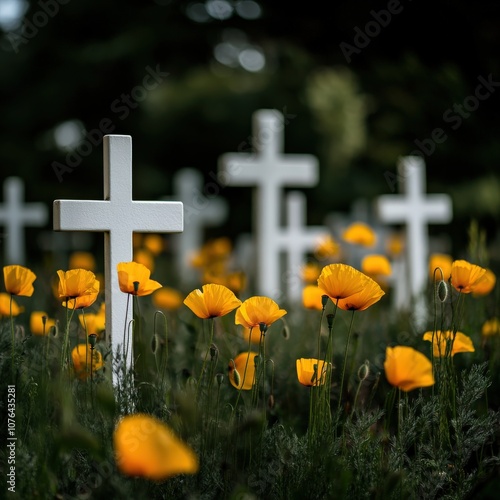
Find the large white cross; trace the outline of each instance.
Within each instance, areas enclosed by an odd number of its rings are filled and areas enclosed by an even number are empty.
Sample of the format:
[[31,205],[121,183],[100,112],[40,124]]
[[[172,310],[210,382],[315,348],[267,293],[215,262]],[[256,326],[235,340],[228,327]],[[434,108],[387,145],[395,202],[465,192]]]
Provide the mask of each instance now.
[[47,206],[41,203],[31,203],[23,204],[24,198],[24,184],[22,179],[17,177],[9,177],[5,179],[3,187],[4,195],[4,205],[0,205],[0,224],[6,228],[5,235],[6,244],[4,245],[5,251],[4,260],[6,264],[14,264],[25,265],[25,241],[24,226],[42,227],[48,222],[48,211]]
[[409,286],[410,290],[409,300],[415,300],[423,294],[428,276],[429,240],[427,227],[429,223],[449,223],[452,219],[452,204],[450,196],[443,194],[433,194],[425,195],[426,183],[425,165],[423,159],[418,156],[408,156],[401,158],[398,164],[398,172],[399,188],[402,194],[394,195],[380,195],[376,201],[376,209],[381,221],[390,224],[406,224],[406,236],[405,249],[407,256],[406,262],[408,267]]
[[227,202],[217,194],[210,195],[204,192],[203,181],[203,175],[197,170],[190,168],[183,168],[175,174],[173,181],[175,197],[183,203],[184,211],[184,230],[180,235],[175,235],[174,244],[179,282],[185,286],[197,284],[197,273],[190,263],[190,259],[194,252],[199,250],[202,246],[204,237],[203,232],[204,227],[216,226],[224,222],[229,212]]
[[[183,230],[183,207],[181,202],[134,201],[132,195],[132,144],[130,136],[120,135],[106,135],[103,140],[104,156],[104,200],[54,200],[54,224],[55,231],[77,231],[104,232],[105,297],[106,303],[106,330],[111,336],[113,355],[123,351],[124,328],[128,325],[127,308],[127,294],[120,291],[118,280],[117,263],[131,261],[133,254],[132,232],[179,232]],[[125,344],[129,347],[125,352],[127,361],[127,369],[132,368],[132,339]],[[118,382],[113,370],[114,383]]]
[[253,132],[252,143],[247,149],[254,152],[229,153],[222,155],[219,160],[219,171],[224,174],[227,186],[255,186],[255,196],[253,203],[254,215],[254,237],[256,237],[256,256],[257,272],[256,283],[257,293],[274,298],[280,295],[279,251],[276,240],[280,224],[280,207],[283,189],[287,186],[307,187],[317,185],[319,172],[317,158],[311,155],[282,154],[284,147],[284,117],[278,110],[265,109],[256,111],[253,115]]
[[287,296],[290,301],[295,303],[301,300],[302,292],[302,279],[301,272],[306,261],[307,254],[314,251],[322,239],[328,234],[328,230],[322,226],[306,226],[306,196],[301,191],[291,191],[287,194],[286,201],[286,207],[287,226],[279,229],[277,236],[277,245],[278,249],[287,255],[287,262],[285,280],[287,283]]

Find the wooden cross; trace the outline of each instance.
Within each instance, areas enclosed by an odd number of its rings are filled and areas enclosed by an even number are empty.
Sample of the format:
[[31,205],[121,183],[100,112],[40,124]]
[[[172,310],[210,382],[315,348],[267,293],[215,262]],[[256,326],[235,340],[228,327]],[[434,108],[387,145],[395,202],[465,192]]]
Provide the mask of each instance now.
[[317,158],[311,155],[283,154],[284,138],[284,116],[277,110],[263,109],[255,112],[253,116],[253,129],[252,146],[253,152],[229,153],[222,155],[219,160],[219,171],[224,173],[227,186],[255,186],[255,196],[253,204],[254,214],[254,236],[256,240],[256,261],[257,267],[256,286],[258,294],[276,298],[281,295],[279,264],[279,251],[276,240],[280,224],[280,207],[283,189],[287,186],[306,187],[317,185],[319,172]]
[[393,224],[406,224],[406,249],[410,293],[408,298],[412,302],[422,296],[428,276],[429,240],[427,227],[429,223],[449,223],[452,219],[452,205],[451,198],[445,194],[435,194],[425,195],[426,183],[425,165],[423,159],[418,156],[410,156],[399,159],[398,172],[399,187],[402,194],[394,195],[381,195],[376,201],[376,210],[382,222]]
[[203,175],[198,171],[191,168],[184,168],[175,174],[173,181],[175,197],[183,203],[184,211],[184,231],[174,237],[174,244],[179,282],[185,286],[193,286],[199,282],[198,274],[190,263],[190,258],[194,252],[199,250],[203,243],[203,227],[216,226],[224,222],[229,212],[227,203],[223,198],[205,194],[203,188]]
[[[130,136],[120,135],[107,135],[103,137],[104,157],[104,200],[55,200],[53,225],[55,231],[77,231],[104,232],[104,260],[106,315],[106,330],[111,337],[113,355],[123,351],[124,332],[128,325],[127,308],[127,294],[120,291],[118,282],[117,263],[132,261],[133,247],[132,240],[133,232],[179,232],[183,230],[183,207],[181,202],[134,201],[132,195],[132,144]],[[129,348],[125,351],[128,369],[132,368],[132,341],[125,343]],[[118,382],[113,370],[114,383]]]
[[47,206],[41,203],[31,203],[23,204],[24,200],[24,184],[22,179],[17,177],[9,177],[5,179],[3,187],[4,193],[4,205],[0,207],[0,224],[6,228],[5,241],[6,239],[4,260],[6,264],[14,264],[25,265],[25,240],[24,227],[29,226],[33,226],[40,227],[45,225],[48,220],[48,211]]
[[279,250],[287,255],[288,260],[284,277],[287,284],[287,298],[292,302],[300,302],[302,295],[302,281],[301,272],[306,261],[307,254],[313,252],[320,242],[328,233],[327,228],[322,226],[306,226],[306,198],[303,192],[297,191],[290,191],[286,197],[287,215],[287,226],[279,229],[277,236],[277,246]]

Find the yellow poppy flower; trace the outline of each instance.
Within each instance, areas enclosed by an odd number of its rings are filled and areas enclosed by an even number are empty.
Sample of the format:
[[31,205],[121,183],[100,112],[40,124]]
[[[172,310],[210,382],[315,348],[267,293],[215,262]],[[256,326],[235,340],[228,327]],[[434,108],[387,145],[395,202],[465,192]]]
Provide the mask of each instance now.
[[360,245],[366,247],[371,247],[375,245],[376,241],[376,235],[372,228],[368,225],[362,222],[356,222],[347,227],[344,231],[342,235],[343,240],[349,243],[354,244]]
[[482,278],[486,271],[486,269],[463,260],[456,260],[452,263],[451,270],[451,285],[457,290],[463,293],[470,293],[472,290],[474,285]]
[[435,383],[432,364],[430,360],[425,355],[411,347],[406,346],[386,347],[386,357],[384,363],[385,376],[390,384],[406,392],[419,388],[431,386]]
[[486,269],[484,274],[472,287],[472,296],[483,296],[488,294],[492,291],[495,286],[496,282],[496,277],[494,273],[490,269]]
[[94,334],[98,335],[105,330],[105,303],[103,302],[98,312],[96,313],[87,313],[79,315],[79,320],[82,328],[86,329],[87,335]]
[[95,295],[99,292],[100,284],[92,271],[81,269],[73,269],[65,272],[61,270],[56,271],[59,278],[58,293],[59,298],[68,299],[73,299],[89,295]]
[[150,252],[155,256],[159,256],[165,247],[164,238],[159,234],[148,233],[144,236],[143,241],[143,246]]
[[324,267],[318,279],[318,286],[324,294],[328,295],[333,300],[345,298],[361,291],[364,285],[365,275],[351,266],[344,264],[336,263]]
[[226,277],[226,286],[230,289],[236,294],[241,293],[246,287],[247,283],[247,279],[245,273],[241,271],[230,272]]
[[202,286],[202,292],[198,289],[193,290],[184,300],[184,304],[191,309],[194,314],[203,319],[224,316],[242,304],[232,291],[223,285],[213,284],[207,284]]
[[155,291],[152,296],[152,300],[153,304],[156,308],[171,311],[179,309],[183,302],[183,295],[179,291],[169,287],[162,287]]
[[94,373],[104,366],[102,354],[96,349],[92,349],[87,345],[82,343],[74,347],[71,354],[75,373],[79,378],[83,380],[90,376],[90,372]]
[[323,308],[322,301],[322,297],[324,293],[318,286],[314,285],[308,285],[303,288],[302,294],[303,306],[308,309],[317,310],[322,310]]
[[301,384],[305,386],[317,386],[325,384],[327,367],[331,367],[331,363],[326,363],[322,360],[312,358],[310,359],[301,358],[296,360],[296,367],[298,379]]
[[340,246],[329,234],[319,241],[315,249],[314,254],[319,260],[323,260],[332,258],[340,256]]
[[133,262],[122,262],[117,264],[119,286],[121,291],[132,295],[143,296],[149,295],[162,286],[161,284],[156,281],[150,279],[150,270],[145,266],[143,264],[132,261]]
[[379,284],[368,276],[364,276],[363,288],[360,291],[342,299],[339,299],[337,304],[339,308],[344,310],[359,311],[365,310],[372,305],[380,300],[385,293],[381,288]]
[[32,334],[39,336],[45,336],[49,334],[51,327],[55,327],[55,320],[49,318],[47,313],[43,311],[33,311],[30,316],[30,329]]
[[392,272],[391,264],[386,256],[378,254],[371,254],[363,257],[361,264],[361,271],[366,274],[370,276],[390,276]]
[[305,264],[302,268],[302,280],[306,283],[316,283],[321,271],[320,267],[317,263],[311,262]]
[[[78,310],[89,307],[96,301],[99,293],[98,290],[97,292],[70,299],[62,302],[63,307],[68,307],[66,308]],[[96,280],[95,287],[99,290],[100,286],[100,282]]]
[[236,312],[235,323],[243,326],[246,328],[253,328],[260,327],[260,324],[264,324],[268,327],[273,323],[285,315],[287,311],[279,308],[278,304],[270,298],[261,296],[256,296],[248,298],[244,301]]
[[[434,334],[434,342],[433,339],[433,332],[431,331],[426,332],[423,336],[423,340],[433,342],[433,355],[436,357],[442,357],[446,355],[447,351],[447,345],[453,340],[453,331],[448,331],[442,332],[438,330]],[[475,349],[471,338],[461,332],[456,332],[450,355],[453,356],[457,353],[466,352],[474,352]]]
[[96,263],[94,255],[91,252],[77,251],[71,254],[68,261],[68,267],[71,269],[79,269],[77,268],[85,269],[91,271],[95,271],[96,267]]
[[255,358],[258,354],[255,352],[242,352],[234,360],[229,361],[228,371],[229,381],[235,388],[245,390],[250,390],[255,382]]
[[390,256],[394,257],[398,257],[403,252],[404,248],[404,238],[399,234],[393,234],[388,237],[385,247],[387,251]]
[[8,293],[19,296],[32,296],[34,290],[33,283],[37,276],[29,269],[23,266],[17,265],[8,265],[3,268],[5,288]]
[[194,474],[198,472],[199,468],[198,458],[192,449],[175,435],[173,431],[165,423],[154,417],[146,414],[133,414],[122,417],[117,424],[113,434],[113,443],[117,467],[124,474],[130,476],[137,476],[156,481],[160,481],[179,474]]
[[[441,280],[448,281],[450,277],[453,260],[452,256],[447,254],[435,253],[430,256],[429,261],[429,275],[431,280]],[[438,268],[441,268],[443,275],[439,271],[434,271]]]
[[491,319],[484,322],[481,330],[482,336],[488,336],[499,335],[500,333],[500,320],[496,317]]
[[155,265],[154,257],[152,253],[148,249],[144,248],[139,248],[134,250],[133,255],[133,261],[137,263],[141,264],[147,268],[150,272],[150,273],[154,271]]
[[10,308],[11,304],[11,298],[12,300],[12,316],[16,316],[20,314],[20,313],[24,311],[24,307],[19,306],[12,298],[11,294],[4,293],[0,293],[0,317],[5,316],[10,316],[11,312]]

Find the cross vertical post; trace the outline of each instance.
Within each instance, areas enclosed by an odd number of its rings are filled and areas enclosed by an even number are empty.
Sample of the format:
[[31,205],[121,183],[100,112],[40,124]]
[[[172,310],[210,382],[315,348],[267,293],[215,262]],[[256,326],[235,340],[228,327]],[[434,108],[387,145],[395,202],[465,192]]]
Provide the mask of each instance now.
[[253,118],[252,152],[228,153],[219,157],[219,171],[224,174],[227,185],[254,187],[253,209],[254,213],[253,219],[257,266],[257,274],[256,281],[257,293],[274,298],[282,294],[279,272],[279,251],[277,243],[277,236],[280,226],[280,206],[284,186],[309,187],[317,184],[319,171],[317,158],[311,155],[283,154],[284,132],[284,117],[278,110],[264,109],[255,112]]
[[452,207],[451,198],[445,194],[433,194],[425,195],[426,184],[425,167],[423,159],[418,156],[401,157],[398,165],[399,187],[402,194],[396,195],[381,195],[376,202],[376,206],[379,217],[383,222],[393,224],[405,224],[407,236],[406,242],[407,262],[409,274],[409,300],[418,300],[425,288],[425,284],[428,276],[428,262],[429,254],[428,231],[428,223],[449,223],[452,218]]
[[0,207],[0,224],[6,228],[5,235],[6,242],[4,259],[7,264],[14,264],[25,265],[26,261],[25,250],[25,243],[24,226],[33,226],[40,227],[45,225],[48,220],[48,209],[43,203],[29,203],[23,205],[24,195],[24,184],[21,178],[15,177],[7,177],[4,182],[4,205]]
[[[124,351],[127,371],[133,367],[132,352],[132,341],[124,343],[124,334],[128,328],[127,294],[120,291],[118,280],[117,263],[131,261],[133,254],[132,238],[134,232],[160,232],[170,233],[183,231],[183,204],[178,202],[134,201],[132,195],[132,144],[130,136],[120,135],[106,135],[103,140],[104,152],[104,200],[55,200],[53,225],[55,231],[79,231],[104,232],[104,260],[106,315],[106,330],[111,338],[113,357]],[[113,383],[118,382],[113,369]]]

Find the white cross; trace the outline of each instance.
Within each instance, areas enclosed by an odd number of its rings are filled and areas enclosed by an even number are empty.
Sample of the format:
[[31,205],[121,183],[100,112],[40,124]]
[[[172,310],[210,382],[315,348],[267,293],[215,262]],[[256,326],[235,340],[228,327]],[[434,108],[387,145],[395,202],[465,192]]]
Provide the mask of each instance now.
[[179,282],[185,286],[197,284],[197,273],[190,263],[190,258],[194,251],[198,251],[203,243],[203,227],[216,226],[224,222],[228,214],[228,206],[226,201],[217,194],[210,195],[204,192],[203,185],[203,175],[197,170],[190,168],[183,168],[175,174],[173,181],[175,197],[183,203],[184,211],[184,231],[174,237],[174,246],[176,257]]
[[381,195],[376,201],[377,212],[382,222],[393,224],[406,224],[406,236],[405,248],[407,260],[409,283],[409,300],[417,300],[425,289],[426,281],[428,277],[429,240],[427,227],[428,223],[449,223],[452,218],[452,205],[451,198],[445,194],[432,194],[425,196],[426,184],[425,165],[423,159],[418,156],[409,156],[400,158],[398,166],[398,176],[400,191],[404,194],[394,195]]
[[[106,330],[111,336],[113,356],[123,349],[124,328],[128,325],[127,310],[127,294],[120,291],[118,280],[117,263],[132,261],[133,251],[132,237],[134,232],[179,232],[183,230],[183,208],[181,202],[134,201],[132,197],[132,144],[130,136],[120,135],[106,135],[103,140],[104,154],[104,200],[54,200],[54,231],[77,231],[104,232],[104,262],[106,313]],[[127,369],[132,368],[132,340],[126,349]],[[118,382],[113,369],[114,383]]]
[[3,187],[4,195],[4,205],[0,207],[0,224],[6,228],[5,235],[6,242],[4,259],[6,264],[14,264],[25,265],[25,243],[24,226],[33,226],[40,227],[45,225],[48,220],[48,211],[47,206],[41,203],[31,203],[23,204],[24,198],[24,184],[21,178],[15,177],[9,177],[5,179]]
[[279,253],[276,243],[276,237],[280,223],[280,205],[283,188],[287,186],[308,187],[318,183],[318,159],[312,155],[282,154],[284,143],[284,117],[278,110],[257,110],[253,115],[253,130],[252,145],[254,152],[242,153],[226,153],[219,158],[219,170],[224,173],[227,186],[255,186],[255,197],[253,202],[254,216],[254,235],[256,242],[257,275],[256,280],[257,293],[273,298],[280,294]]
[[287,215],[287,227],[279,229],[277,236],[277,246],[279,250],[287,254],[288,258],[285,277],[287,284],[288,299],[293,302],[300,301],[302,294],[302,279],[301,272],[306,260],[307,253],[313,252],[321,240],[328,234],[328,230],[322,226],[306,226],[306,197],[303,192],[295,191],[290,191],[286,197]]

